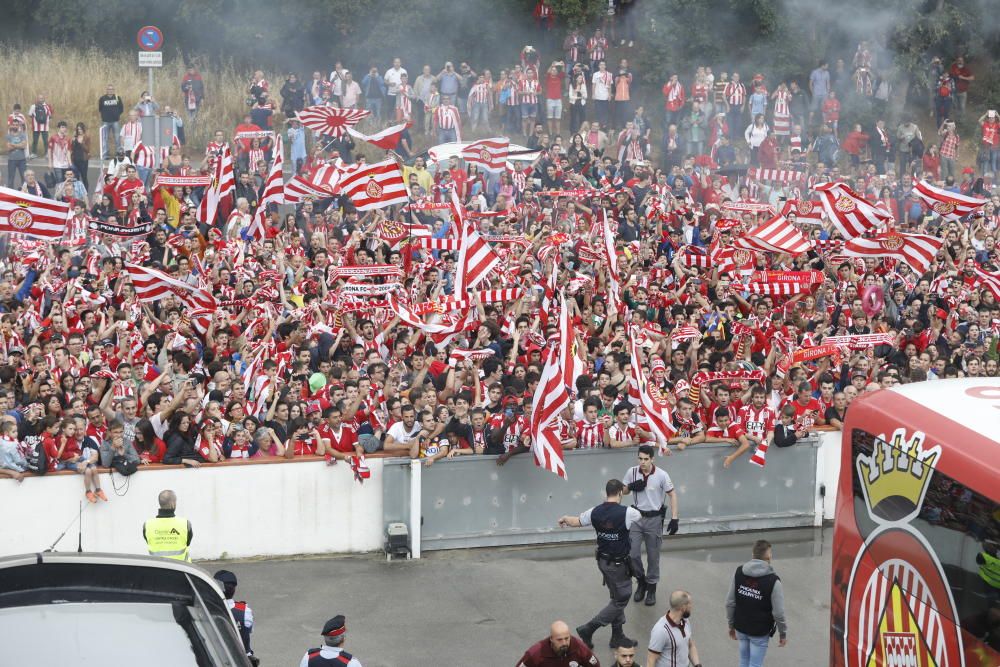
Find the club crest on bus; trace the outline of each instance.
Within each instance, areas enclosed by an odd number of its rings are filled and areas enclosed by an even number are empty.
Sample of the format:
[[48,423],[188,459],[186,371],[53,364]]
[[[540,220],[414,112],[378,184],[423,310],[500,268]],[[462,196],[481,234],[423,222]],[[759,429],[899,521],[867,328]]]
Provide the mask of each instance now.
[[873,520],[879,523],[909,522],[919,514],[935,466],[941,455],[940,445],[924,449],[925,434],[921,432],[915,432],[908,439],[904,428],[899,428],[888,438],[882,433],[875,439],[875,448],[871,456],[859,455],[855,460],[869,514]]

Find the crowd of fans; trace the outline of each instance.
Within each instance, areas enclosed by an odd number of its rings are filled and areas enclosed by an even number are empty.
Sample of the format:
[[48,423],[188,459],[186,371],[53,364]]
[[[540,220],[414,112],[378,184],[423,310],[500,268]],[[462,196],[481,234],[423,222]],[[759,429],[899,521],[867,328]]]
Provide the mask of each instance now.
[[[210,87],[192,67],[180,85],[186,102],[178,114],[144,94],[129,110],[111,86],[100,99],[102,178],[88,189],[89,134],[81,122],[73,133],[41,94],[24,115],[18,105],[8,118],[9,186],[73,203],[74,216],[61,244],[7,239],[0,281],[0,474],[20,479],[27,471],[72,470],[83,474],[88,500],[106,499],[99,471],[160,463],[199,466],[232,458],[325,456],[331,464],[376,452],[434,461],[470,454],[499,454],[498,464],[530,449],[529,420],[549,338],[556,332],[554,282],[567,298],[585,370],[560,421],[563,448],[632,447],[653,437],[628,397],[631,337],[639,337],[644,372],[672,407],[674,453],[702,442],[728,442],[726,465],[745,465],[761,442],[789,446],[816,426],[839,427],[858,394],[917,380],[997,374],[1000,305],[971,269],[997,270],[998,200],[993,176],[1000,160],[1000,118],[966,110],[966,94],[975,78],[963,60],[930,62],[939,73],[931,104],[936,130],[926,137],[912,118],[890,129],[883,120],[893,93],[874,50],[862,42],[851,62],[821,63],[801,80],[771,81],[766,75],[701,66],[671,75],[660,91],[641,90],[627,57],[628,24],[616,40],[572,30],[548,65],[530,45],[497,74],[466,61],[410,69],[396,57],[384,72],[375,64],[359,76],[342,66],[274,86],[258,71],[247,86],[247,115],[233,132],[219,130],[202,154],[183,144],[183,123],[193,124]],[[285,214],[272,213],[266,240],[243,239],[267,179],[274,133],[283,133],[293,171],[308,177],[333,160],[353,161],[358,148],[351,137],[317,137],[293,118],[305,106],[370,109],[374,126],[411,121],[397,148],[414,206],[359,213],[346,198],[307,199]],[[787,201],[809,202],[816,183],[841,181],[890,212],[896,229],[940,235],[946,242],[927,274],[892,260],[843,257],[831,222],[787,210]],[[418,225],[445,239],[454,223],[446,206],[453,188],[484,235],[493,235],[504,263],[476,289],[517,289],[516,299],[439,306],[453,291],[459,253],[386,238],[388,222]],[[779,212],[821,245],[796,256],[757,252],[741,271],[689,259],[720,248]],[[436,163],[414,146],[455,139],[507,135],[537,154],[499,174],[483,172],[453,157]],[[221,304],[202,333],[176,297],[140,302],[124,263],[156,267],[182,282],[207,288]],[[208,174],[226,142],[236,158],[236,192],[213,221],[198,218],[204,188],[159,186],[160,176]],[[444,345],[421,327],[400,320],[381,298],[352,298],[344,286],[397,282],[409,306],[434,304],[424,322],[454,322],[470,311],[465,330]],[[970,219],[947,223],[910,192],[912,176],[990,201]],[[173,118],[177,140],[155,172],[134,158],[143,115]],[[751,272],[769,270],[822,272],[822,282],[794,296],[750,294],[744,282]],[[889,333],[894,341],[788,366],[785,358],[830,336]],[[614,231],[622,304],[609,309],[610,278],[600,228],[605,214]],[[89,231],[90,219],[128,227],[152,225],[149,236],[123,238]],[[878,112],[874,127],[843,127],[838,120],[863,105]],[[726,370],[735,377],[691,390],[694,373]],[[396,266],[401,273],[360,278],[342,268]],[[25,164],[35,154],[47,156],[49,170],[40,177]],[[979,140],[960,142],[956,128],[962,116]],[[543,34],[553,29],[550,14],[536,15]],[[747,167],[776,170],[774,178],[754,177]],[[656,98],[663,106],[649,113],[638,101]]]

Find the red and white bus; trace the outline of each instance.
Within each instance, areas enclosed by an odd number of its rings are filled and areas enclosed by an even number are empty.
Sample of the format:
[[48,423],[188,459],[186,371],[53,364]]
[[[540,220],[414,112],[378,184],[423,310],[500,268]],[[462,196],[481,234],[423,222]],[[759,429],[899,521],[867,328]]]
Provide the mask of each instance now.
[[840,667],[997,667],[1000,663],[1000,380],[993,378],[920,382],[864,395],[852,403],[845,421],[833,548],[830,664]]

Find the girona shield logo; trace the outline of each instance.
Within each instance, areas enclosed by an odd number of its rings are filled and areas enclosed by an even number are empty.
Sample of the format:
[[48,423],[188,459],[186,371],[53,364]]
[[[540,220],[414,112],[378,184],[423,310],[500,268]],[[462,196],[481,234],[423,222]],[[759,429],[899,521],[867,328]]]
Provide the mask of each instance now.
[[799,214],[804,216],[809,215],[813,212],[814,206],[811,201],[799,201],[796,207]]
[[30,212],[23,208],[18,208],[11,212],[8,217],[8,221],[11,227],[20,230],[24,230],[31,226],[33,218]]
[[373,177],[369,181],[365,189],[366,195],[373,199],[377,199],[381,198],[384,190],[382,186]]
[[492,157],[489,151],[485,147],[481,149],[479,156],[481,160],[485,163],[489,163]]
[[857,206],[855,201],[850,197],[843,195],[836,201],[835,208],[842,213],[850,213],[856,210]]
[[739,248],[734,251],[732,257],[737,266],[744,266],[750,263],[752,259],[752,253],[748,250],[743,248]]
[[896,251],[903,247],[904,243],[904,239],[900,233],[888,233],[880,239],[879,244],[885,249],[891,251]]
[[404,235],[405,231],[401,224],[395,221],[386,220],[382,222],[381,227],[383,236],[390,238],[396,238]]
[[940,215],[947,215],[953,213],[955,210],[955,205],[953,202],[945,201],[943,202],[935,202],[932,207],[932,210],[936,213]]

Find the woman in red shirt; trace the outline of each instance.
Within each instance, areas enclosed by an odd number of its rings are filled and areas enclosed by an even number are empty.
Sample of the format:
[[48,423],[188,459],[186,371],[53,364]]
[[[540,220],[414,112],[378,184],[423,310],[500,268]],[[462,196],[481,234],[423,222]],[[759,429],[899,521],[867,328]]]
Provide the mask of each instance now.
[[938,180],[940,171],[940,157],[938,152],[938,148],[936,144],[931,144],[922,156],[922,170],[931,174],[933,180]]
[[157,437],[155,430],[148,419],[143,419],[138,422],[136,426],[136,436],[133,442],[134,447],[140,458],[140,464],[146,465],[147,464],[162,463],[163,457],[166,451],[166,444],[161,438]]

